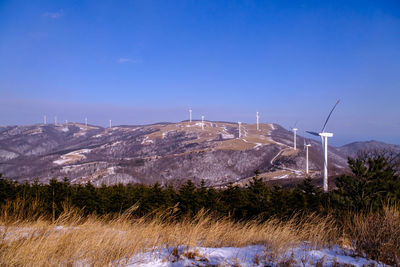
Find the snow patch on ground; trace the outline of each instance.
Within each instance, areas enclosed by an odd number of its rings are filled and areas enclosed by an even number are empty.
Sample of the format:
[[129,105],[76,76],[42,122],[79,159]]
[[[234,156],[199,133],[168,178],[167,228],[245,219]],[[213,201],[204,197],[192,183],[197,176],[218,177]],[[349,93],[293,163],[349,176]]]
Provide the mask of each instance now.
[[112,175],[115,174],[115,167],[111,167],[107,168],[107,170],[108,174]]
[[138,254],[129,259],[126,266],[148,267],[152,266],[159,267],[164,267],[171,266],[175,267],[194,266],[282,266],[284,263],[291,262],[291,266],[315,266],[319,263],[322,266],[330,266],[350,264],[353,266],[384,266],[384,265],[371,260],[354,256],[352,256],[353,252],[349,250],[345,250],[337,246],[330,248],[312,249],[303,244],[291,249],[274,259],[268,258],[269,252],[263,245],[253,245],[244,247],[231,247],[211,248],[205,247],[189,248],[181,246],[176,249],[171,248],[155,249],[149,252]]
[[282,166],[280,166],[281,169],[286,170],[287,170],[296,174],[297,175],[302,175],[303,173],[302,171],[289,168]]
[[117,141],[111,144],[112,148],[114,146],[116,146],[122,143],[122,141]]
[[72,163],[83,159],[87,157],[84,154],[88,153],[92,150],[90,149],[80,149],[82,150],[77,150],[66,154],[61,156],[60,159],[53,161],[54,164],[60,165]]
[[76,133],[75,132],[73,136],[76,137],[78,137],[86,135],[86,132],[84,131],[80,131]]
[[283,179],[288,178],[289,175],[287,174],[279,176],[273,178],[272,180]]
[[227,134],[221,133],[222,140],[223,139],[233,139],[235,136],[232,134]]
[[220,132],[222,139],[232,139],[236,137],[232,134],[230,134],[229,135],[228,130],[225,125],[222,128],[222,132]]
[[148,136],[144,136],[146,137],[142,140],[141,144],[143,145],[144,144],[149,144],[154,143],[153,140],[149,139],[149,137]]
[[258,149],[261,145],[262,147],[262,143],[255,143],[254,149]]
[[3,150],[5,149],[0,149],[0,158],[8,160],[11,159],[15,158],[19,156],[18,154],[11,151]]
[[169,133],[170,132],[172,131],[165,131],[167,132],[163,132],[162,135],[162,139],[164,139]]
[[42,133],[43,131],[41,127],[37,128],[24,132],[26,133],[24,134],[34,135]]
[[[0,228],[0,234],[2,237],[2,241],[4,241],[8,243],[14,242],[22,239],[26,239],[38,236],[40,232],[38,231],[34,231],[34,229],[30,227],[10,226],[5,226],[1,225]],[[52,230],[57,233],[58,232],[64,232],[69,229],[76,229],[76,227],[74,227],[55,226]]]

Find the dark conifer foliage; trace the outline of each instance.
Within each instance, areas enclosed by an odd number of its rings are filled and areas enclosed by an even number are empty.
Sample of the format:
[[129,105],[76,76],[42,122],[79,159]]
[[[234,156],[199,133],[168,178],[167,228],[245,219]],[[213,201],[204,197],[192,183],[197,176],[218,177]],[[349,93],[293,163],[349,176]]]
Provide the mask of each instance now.
[[377,210],[381,208],[383,204],[389,204],[386,202],[398,202],[400,198],[400,178],[397,172],[396,166],[392,160],[386,157],[381,152],[367,157],[360,157],[356,159],[349,158],[348,163],[354,175],[343,175],[336,180],[337,189],[332,194],[332,198],[337,206],[343,209],[350,209],[356,211],[362,210],[370,208],[374,210]]

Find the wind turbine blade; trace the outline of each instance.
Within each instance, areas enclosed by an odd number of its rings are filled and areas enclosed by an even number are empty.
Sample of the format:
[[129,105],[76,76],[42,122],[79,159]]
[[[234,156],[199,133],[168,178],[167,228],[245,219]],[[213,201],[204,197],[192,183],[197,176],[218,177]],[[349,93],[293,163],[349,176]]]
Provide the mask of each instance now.
[[330,112],[326,120],[321,132],[324,132],[326,126],[329,120],[332,113],[340,101],[340,99],[339,99],[334,106]]
[[307,133],[317,136],[319,136],[319,133],[314,132],[310,131],[306,131]]

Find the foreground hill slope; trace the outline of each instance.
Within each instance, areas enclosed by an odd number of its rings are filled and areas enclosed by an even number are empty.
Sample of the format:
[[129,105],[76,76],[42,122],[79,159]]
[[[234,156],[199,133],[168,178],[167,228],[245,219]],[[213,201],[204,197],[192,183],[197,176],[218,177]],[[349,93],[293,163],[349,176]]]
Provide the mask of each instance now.
[[[242,183],[252,176],[255,170],[259,170],[264,179],[304,178],[305,154],[302,145],[305,138],[297,136],[298,150],[293,150],[293,134],[276,124],[261,124],[258,131],[255,124],[242,124],[240,139],[237,124],[228,122],[205,122],[204,129],[199,121],[177,123],[162,123],[140,126],[121,126],[109,128],[72,123],[60,125],[37,125],[0,127],[0,171],[5,177],[21,181],[37,179],[41,182],[46,182],[53,177],[61,179],[67,177],[74,183],[84,183],[90,181],[96,185],[122,183],[153,183],[157,181],[163,184],[175,184],[188,179],[198,182],[203,179],[207,185],[224,185],[230,182]],[[384,145],[375,141],[371,143],[361,142],[337,148],[331,147],[329,151],[330,174],[334,175],[347,171],[347,156],[353,156],[359,150]],[[312,145],[309,156],[310,162],[311,176],[320,176],[322,168],[321,144],[313,140],[306,140]],[[400,150],[398,146],[383,144],[388,147]]]

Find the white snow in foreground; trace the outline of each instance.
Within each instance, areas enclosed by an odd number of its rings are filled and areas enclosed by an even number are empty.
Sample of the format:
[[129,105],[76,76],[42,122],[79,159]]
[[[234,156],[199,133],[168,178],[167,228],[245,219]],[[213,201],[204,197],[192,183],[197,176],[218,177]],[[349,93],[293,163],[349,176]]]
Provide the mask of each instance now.
[[[173,248],[166,248],[136,255],[129,259],[126,266],[148,267],[152,266],[161,267],[207,266],[264,266],[267,264],[270,266],[280,266],[282,263],[291,261],[291,266],[314,266],[318,263],[322,263],[322,266],[331,266],[337,264],[348,264],[352,266],[383,266],[385,265],[363,258],[352,256],[352,251],[346,251],[337,246],[331,248],[315,249],[309,249],[304,245],[299,246],[289,250],[278,258],[273,260],[269,259],[267,263],[267,255],[265,247],[261,245],[254,245],[252,246],[242,247],[238,248],[232,247],[212,248],[200,247],[188,249],[184,246],[178,247],[178,253],[173,253]],[[196,252],[190,257],[188,252]]]

